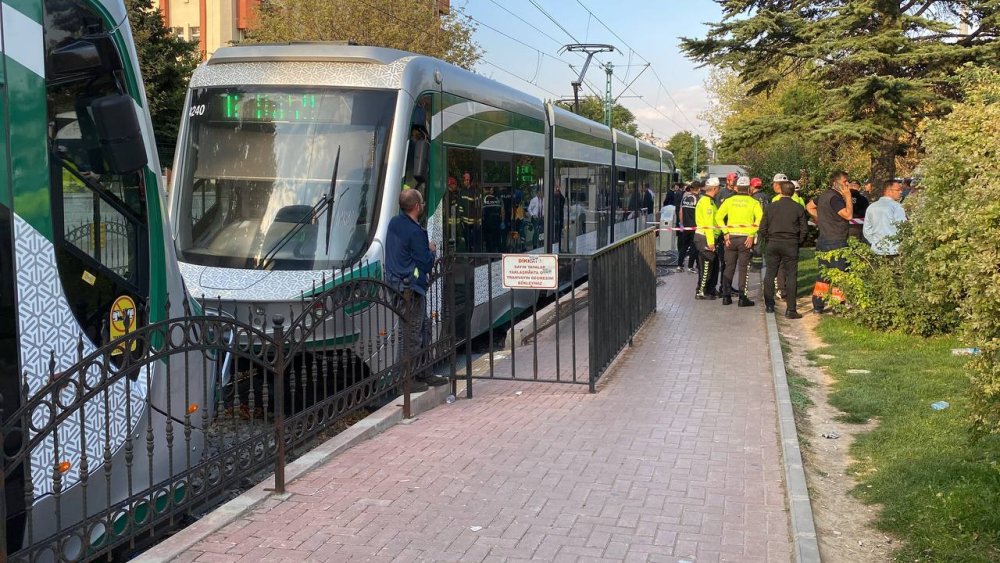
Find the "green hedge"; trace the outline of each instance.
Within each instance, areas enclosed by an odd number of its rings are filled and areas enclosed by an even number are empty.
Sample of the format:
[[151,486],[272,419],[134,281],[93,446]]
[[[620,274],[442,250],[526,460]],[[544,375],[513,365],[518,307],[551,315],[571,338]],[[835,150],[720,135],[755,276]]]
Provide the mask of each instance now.
[[900,232],[901,252],[898,261],[880,259],[858,244],[841,252],[852,266],[848,274],[831,273],[832,281],[844,289],[850,306],[846,313],[866,325],[876,329],[900,330],[923,335],[953,331],[965,342],[982,350],[967,364],[972,378],[970,414],[976,432],[1000,434],[1000,369],[997,362],[1000,351],[1000,70],[966,66],[956,77],[965,97],[948,116],[927,122],[920,134],[926,153],[920,190],[905,201],[910,221]]

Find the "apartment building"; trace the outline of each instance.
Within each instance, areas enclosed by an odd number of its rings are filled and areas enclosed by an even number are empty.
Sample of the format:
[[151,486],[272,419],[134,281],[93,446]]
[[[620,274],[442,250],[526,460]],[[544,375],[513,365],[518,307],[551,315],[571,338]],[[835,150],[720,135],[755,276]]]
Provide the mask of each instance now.
[[[260,4],[260,0],[159,0],[159,7],[167,26],[176,36],[191,41],[197,41],[204,58],[211,56],[218,48],[226,46],[243,39],[247,31],[253,27],[255,11]],[[447,14],[450,8],[450,0],[431,0],[437,2],[439,14]]]

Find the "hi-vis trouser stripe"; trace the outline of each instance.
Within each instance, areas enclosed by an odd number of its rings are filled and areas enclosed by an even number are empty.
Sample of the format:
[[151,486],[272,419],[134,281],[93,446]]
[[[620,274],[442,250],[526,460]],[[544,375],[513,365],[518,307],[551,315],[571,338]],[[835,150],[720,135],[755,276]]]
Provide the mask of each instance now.
[[700,258],[703,263],[701,278],[698,290],[698,294],[704,294],[707,288],[708,280],[710,271],[712,266],[712,262],[700,256]]
[[743,287],[743,295],[746,296],[750,286],[750,264],[748,263],[747,265]]

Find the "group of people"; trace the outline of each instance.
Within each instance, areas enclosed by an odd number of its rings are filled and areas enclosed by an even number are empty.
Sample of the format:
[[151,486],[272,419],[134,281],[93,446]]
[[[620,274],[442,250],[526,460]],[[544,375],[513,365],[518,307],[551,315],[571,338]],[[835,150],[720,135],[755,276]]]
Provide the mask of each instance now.
[[491,185],[476,186],[469,170],[461,173],[461,186],[455,177],[448,177],[446,203],[449,207],[453,235],[457,250],[467,252],[522,252],[540,247],[544,240],[543,230],[545,217],[551,213],[554,223],[554,242],[558,245],[566,206],[566,199],[557,184],[547,206],[541,186],[526,184],[495,187]]
[[[705,182],[695,181],[684,187],[677,186],[663,204],[675,206],[677,215],[678,271],[686,270],[699,274],[695,298],[699,300],[713,300],[721,297],[723,305],[732,305],[735,296],[738,308],[756,305],[747,294],[751,261],[755,255],[763,257],[765,271],[763,293],[766,310],[773,313],[778,300],[786,301],[785,316],[791,319],[801,318],[795,300],[799,249],[806,240],[810,216],[819,229],[816,251],[823,252],[845,247],[851,235],[871,245],[876,255],[889,256],[898,254],[897,225],[907,219],[901,201],[909,191],[903,181],[895,180],[883,184],[881,198],[869,204],[874,191],[872,184],[851,183],[845,172],[831,174],[829,189],[807,203],[798,193],[799,186],[784,174],[776,174],[772,180],[773,193],[767,193],[760,179],[731,174],[726,178],[710,177]],[[826,297],[833,289],[822,275],[814,287],[813,310],[823,312]],[[821,260],[822,266],[844,269],[843,260]]]

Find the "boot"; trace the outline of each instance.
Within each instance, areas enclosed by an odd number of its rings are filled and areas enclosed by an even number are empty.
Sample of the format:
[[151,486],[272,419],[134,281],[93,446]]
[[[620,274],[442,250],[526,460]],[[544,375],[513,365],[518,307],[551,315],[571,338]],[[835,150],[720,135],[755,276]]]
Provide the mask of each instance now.
[[796,311],[794,310],[790,310],[785,312],[784,316],[788,319],[801,319],[802,315]]
[[722,299],[722,305],[731,305],[733,302],[732,297],[729,295],[725,295]]
[[695,294],[695,299],[700,300],[712,300],[716,299],[717,296],[713,294],[707,294],[703,292],[699,292]]
[[738,307],[752,307],[756,304],[748,298],[745,294],[740,294],[738,303]]

